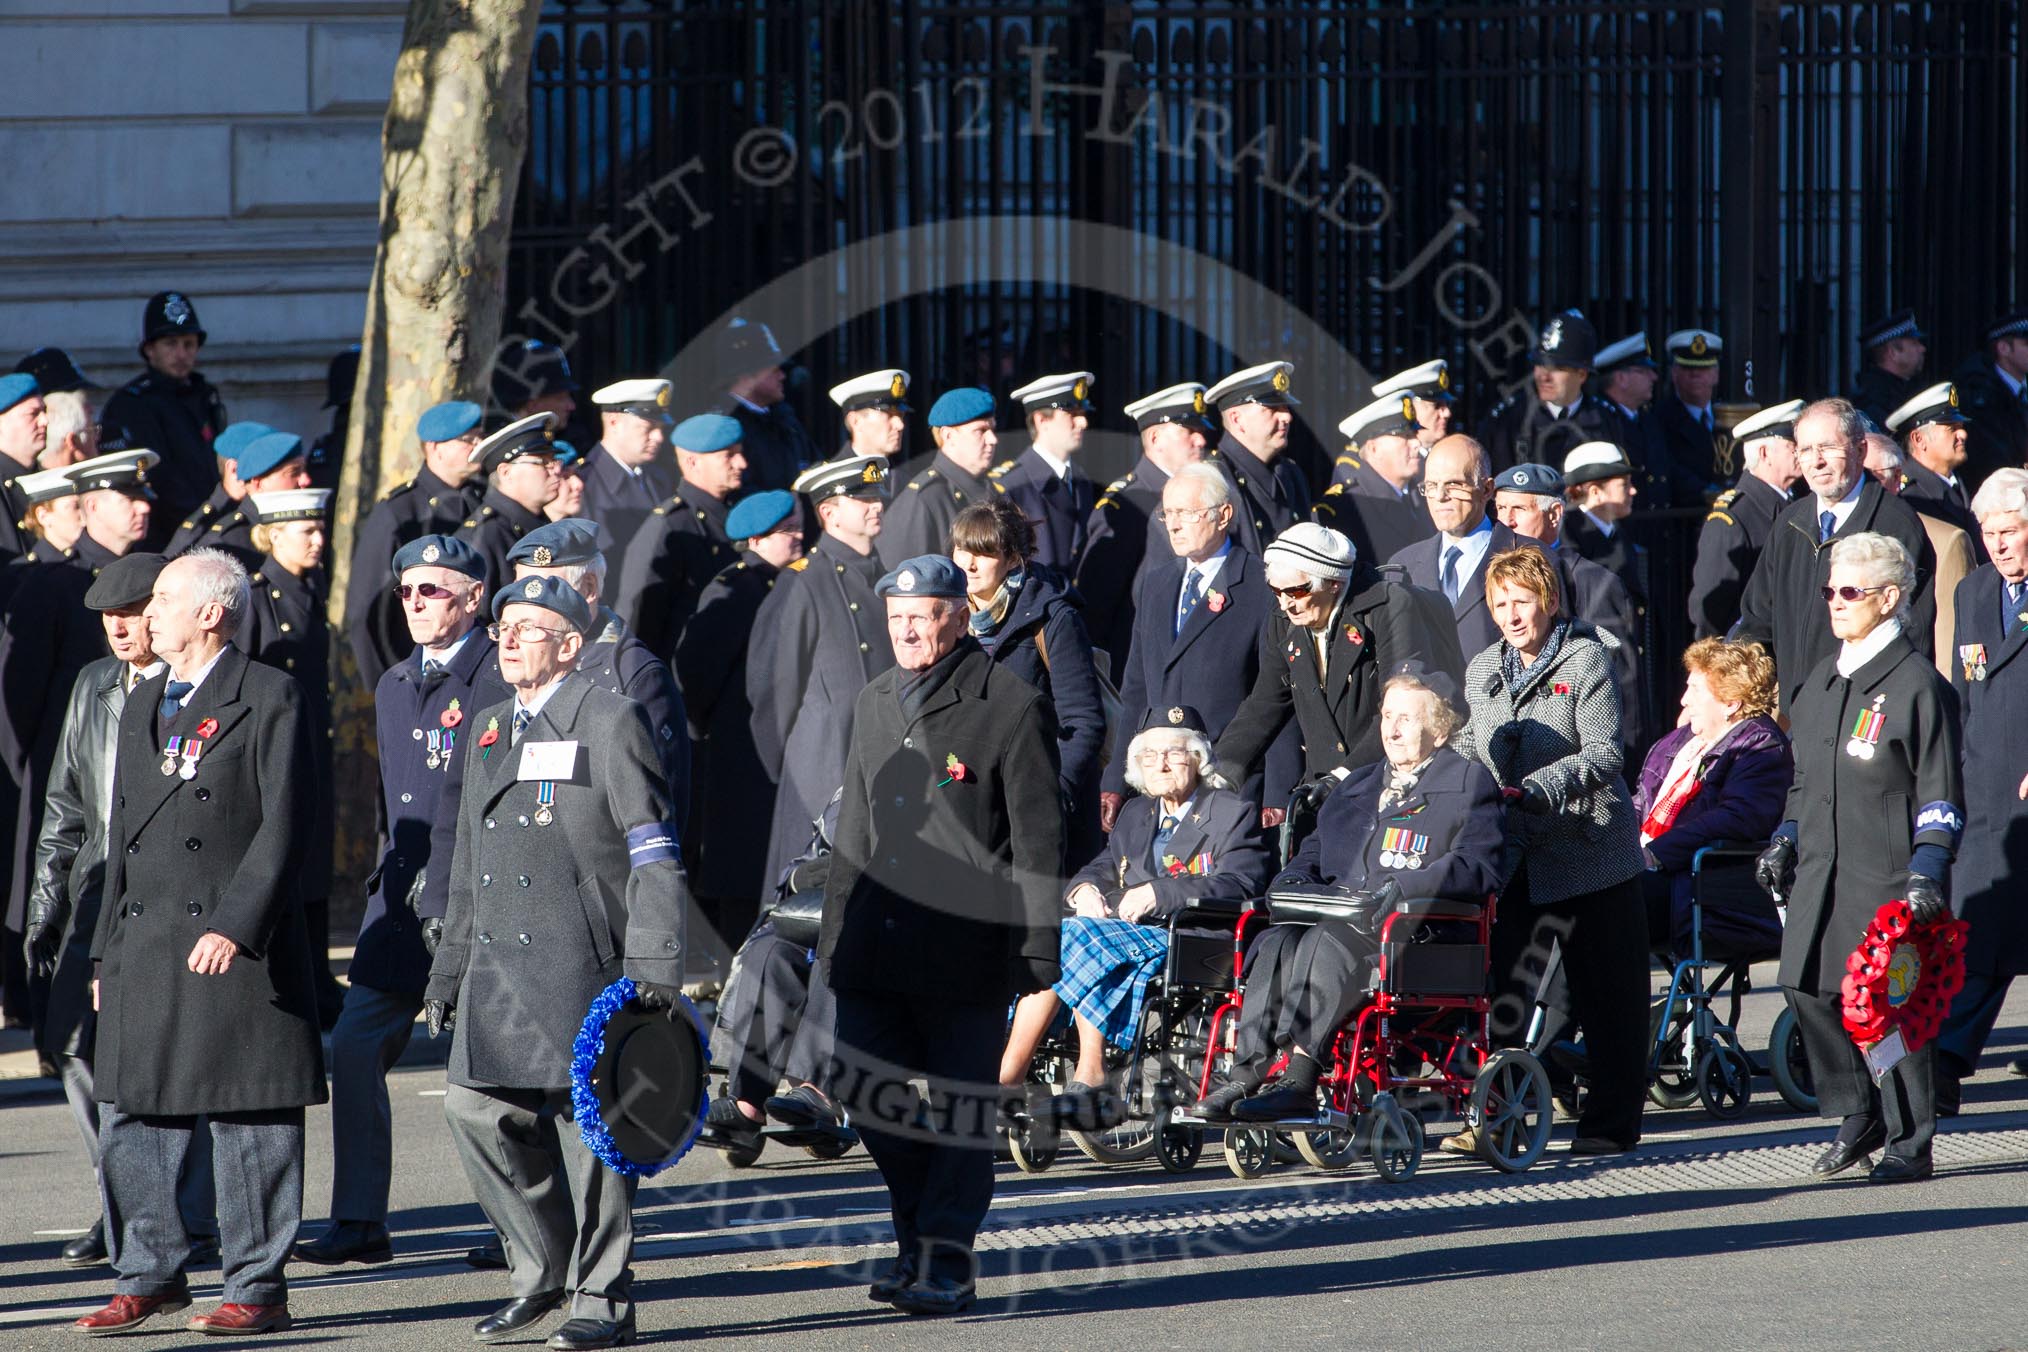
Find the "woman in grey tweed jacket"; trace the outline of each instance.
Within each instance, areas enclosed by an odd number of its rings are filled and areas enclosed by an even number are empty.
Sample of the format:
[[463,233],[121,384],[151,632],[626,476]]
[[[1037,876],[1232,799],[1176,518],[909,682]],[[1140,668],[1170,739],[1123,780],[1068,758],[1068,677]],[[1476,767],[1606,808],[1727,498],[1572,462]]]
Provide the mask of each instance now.
[[1531,546],[1496,555],[1487,566],[1488,606],[1504,637],[1470,660],[1465,683],[1471,717],[1452,745],[1491,770],[1508,800],[1507,835],[1493,945],[1495,1042],[1518,1042],[1526,1026],[1535,980],[1552,940],[1560,940],[1572,1017],[1585,1031],[1591,1083],[1572,1147],[1573,1153],[1618,1153],[1638,1143],[1646,1085],[1648,973],[1646,917],[1637,882],[1643,867],[1636,814],[1622,778],[1621,714],[1610,654],[1593,626],[1558,615],[1558,579],[1546,554]]

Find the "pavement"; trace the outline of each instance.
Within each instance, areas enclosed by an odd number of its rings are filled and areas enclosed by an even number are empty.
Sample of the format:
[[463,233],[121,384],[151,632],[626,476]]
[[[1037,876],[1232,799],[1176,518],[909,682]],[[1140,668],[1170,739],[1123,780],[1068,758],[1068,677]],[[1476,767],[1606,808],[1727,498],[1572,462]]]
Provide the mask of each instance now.
[[[1012,1349],[1489,1348],[1995,1348],[2028,1346],[2028,1084],[2004,1064],[2028,1051],[2028,990],[2012,997],[1960,1118],[1944,1125],[1933,1182],[1901,1188],[1806,1178],[1829,1129],[1786,1108],[1763,1079],[1740,1119],[1718,1123],[1699,1109],[1650,1111],[1643,1147],[1626,1157],[1578,1160],[1561,1152],[1568,1126],[1537,1167],[1512,1177],[1431,1150],[1413,1180],[1387,1185],[1363,1163],[1336,1174],[1288,1163],[1249,1183],[1228,1174],[1215,1141],[1193,1172],[1171,1177],[1152,1164],[1099,1167],[1068,1151],[1049,1172],[1028,1176],[1003,1163],[982,1249],[981,1301],[956,1321],[914,1321],[865,1300],[864,1285],[891,1251],[884,1192],[861,1150],[830,1164],[771,1145],[754,1168],[736,1170],[701,1149],[640,1189],[635,1271],[641,1342],[772,1348],[946,1348],[961,1342]],[[442,1069],[408,1064],[391,1077],[397,1136],[394,1263],[374,1268],[292,1267],[293,1332],[240,1344],[427,1349],[469,1345],[469,1326],[510,1297],[504,1274],[471,1271],[460,1256],[486,1233],[442,1123]],[[0,1087],[0,1349],[77,1346],[64,1323],[99,1306],[111,1290],[109,1269],[64,1270],[54,1253],[91,1220],[97,1201],[69,1116],[54,1088],[31,1081]],[[330,1178],[329,1115],[310,1113],[305,1233],[320,1229]],[[1770,988],[1750,995],[1741,1031],[1758,1051],[1779,1005]],[[135,1348],[206,1341],[176,1327],[123,1340]],[[217,1270],[191,1273],[201,1309],[218,1294]]]

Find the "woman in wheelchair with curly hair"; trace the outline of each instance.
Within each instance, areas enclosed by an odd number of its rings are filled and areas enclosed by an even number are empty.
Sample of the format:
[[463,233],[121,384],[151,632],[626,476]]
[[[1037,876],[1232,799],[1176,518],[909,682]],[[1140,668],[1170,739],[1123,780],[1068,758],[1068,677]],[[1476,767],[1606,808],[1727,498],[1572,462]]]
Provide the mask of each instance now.
[[[1273,923],[1249,951],[1233,1073],[1198,1103],[1195,1112],[1207,1120],[1271,1121],[1311,1115],[1333,1037],[1370,999],[1381,927],[1396,900],[1445,899],[1482,903],[1495,886],[1503,837],[1499,788],[1490,773],[1446,746],[1463,722],[1455,686],[1447,675],[1411,661],[1396,669],[1383,686],[1379,719],[1384,759],[1348,774],[1321,807],[1315,827],[1272,888],[1336,893],[1347,901],[1347,917],[1307,925]],[[1288,1053],[1286,1070],[1263,1086],[1266,1069],[1281,1050]]]
[[[1707,637],[1691,645],[1682,659],[1688,674],[1682,699],[1683,721],[1648,752],[1634,796],[1648,872],[1643,875],[1650,947],[1679,956],[1690,951],[1693,859],[1699,849],[1724,841],[1765,842],[1780,823],[1795,767],[1789,741],[1772,716],[1778,689],[1772,660],[1758,644]],[[1707,897],[1704,918],[1707,946],[1715,939],[1723,949],[1778,949],[1782,930],[1771,905],[1746,877],[1739,892]]]
[[1064,897],[1071,914],[1061,925],[1061,978],[1053,988],[1027,996],[1017,1004],[1001,1067],[1001,1084],[1017,1090],[1024,1082],[1031,1059],[1062,1005],[1073,1010],[1079,1051],[1069,1091],[1050,1106],[1053,1115],[1080,1129],[1103,1130],[1120,1121],[1122,1105],[1107,1089],[1104,1059],[1107,1045],[1130,1049],[1134,1042],[1149,981],[1162,971],[1168,948],[1167,921],[1193,897],[1243,901],[1258,894],[1272,867],[1272,857],[1261,839],[1258,806],[1239,796],[1218,773],[1201,714],[1188,706],[1152,709],[1126,751],[1125,782],[1139,795],[1126,802],[1103,851],[1071,880]]

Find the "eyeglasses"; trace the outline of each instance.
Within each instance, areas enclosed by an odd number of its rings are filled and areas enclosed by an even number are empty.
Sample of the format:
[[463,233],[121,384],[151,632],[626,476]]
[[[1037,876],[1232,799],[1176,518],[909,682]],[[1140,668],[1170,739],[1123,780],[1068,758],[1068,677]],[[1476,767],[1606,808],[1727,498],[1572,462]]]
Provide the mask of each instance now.
[[529,621],[522,621],[511,625],[498,622],[491,623],[485,632],[497,642],[512,634],[518,644],[535,644],[563,637],[569,631],[548,629]]
[[1822,600],[1828,603],[1835,597],[1849,603],[1856,602],[1866,595],[1886,590],[1890,583],[1871,587],[1844,586],[1840,587],[1823,586],[1819,589]]
[[1466,481],[1445,481],[1440,483],[1424,483],[1418,486],[1420,493],[1427,498],[1441,500],[1454,496],[1470,497],[1477,487],[1477,483]]
[[1306,582],[1292,587],[1283,588],[1270,585],[1269,589],[1278,599],[1299,600],[1309,597],[1315,591],[1315,583]]
[[396,595],[403,601],[407,601],[418,594],[426,600],[439,601],[457,598],[458,593],[451,589],[432,582],[425,582],[416,584],[401,583],[394,588]]
[[1195,508],[1193,509],[1159,509],[1152,515],[1157,522],[1164,525],[1173,523],[1190,524],[1200,523],[1210,518],[1218,509],[1214,508]]
[[1191,758],[1191,749],[1186,746],[1160,749],[1145,749],[1138,753],[1136,758],[1139,764],[1146,767],[1156,767],[1172,759],[1186,764]]

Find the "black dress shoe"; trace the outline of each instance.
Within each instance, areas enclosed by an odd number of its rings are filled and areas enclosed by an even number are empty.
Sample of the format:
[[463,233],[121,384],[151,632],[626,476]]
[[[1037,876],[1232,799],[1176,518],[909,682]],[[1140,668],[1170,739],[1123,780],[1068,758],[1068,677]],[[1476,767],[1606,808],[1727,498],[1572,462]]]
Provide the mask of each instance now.
[[1314,1116],[1316,1111],[1316,1092],[1314,1086],[1301,1086],[1278,1079],[1234,1105],[1231,1110],[1232,1119],[1244,1122],[1261,1122]]
[[87,1233],[68,1242],[62,1249],[61,1259],[64,1264],[79,1267],[93,1265],[107,1260],[108,1254],[104,1232],[103,1220],[95,1222]]
[[503,1244],[496,1236],[494,1240],[468,1250],[464,1257],[467,1264],[472,1268],[484,1270],[505,1270],[508,1266]]
[[923,1278],[898,1292],[892,1302],[896,1308],[912,1315],[923,1316],[946,1316],[961,1312],[972,1304],[976,1293],[975,1284],[939,1277]]
[[702,1131],[723,1147],[749,1149],[759,1144],[763,1125],[761,1121],[748,1117],[731,1098],[718,1098],[710,1102]]
[[1830,1178],[1863,1162],[1875,1151],[1885,1144],[1885,1131],[1881,1127],[1867,1132],[1854,1141],[1835,1140],[1811,1165],[1811,1175],[1820,1178]]
[[505,1341],[558,1308],[563,1301],[565,1293],[560,1289],[529,1296],[516,1298],[474,1326],[472,1337],[475,1342],[490,1343]]
[[1868,1176],[1870,1183],[1900,1183],[1927,1180],[1933,1176],[1934,1169],[1932,1156],[1927,1152],[1914,1159],[1886,1153],[1871,1170]]
[[585,1318],[574,1318],[567,1321],[547,1340],[546,1347],[564,1352],[573,1352],[578,1349],[598,1349],[629,1345],[634,1341],[636,1329],[634,1320],[630,1314],[625,1320],[615,1321]]
[[1608,1136],[1580,1135],[1573,1139],[1568,1149],[1569,1154],[1575,1156],[1598,1156],[1630,1153],[1636,1147]]
[[912,1257],[898,1260],[870,1284],[867,1295],[870,1300],[883,1303],[892,1303],[903,1289],[915,1283],[917,1276],[916,1260]]
[[786,1093],[768,1098],[764,1105],[765,1115],[776,1122],[797,1130],[842,1126],[843,1118],[836,1106],[812,1086],[801,1085]]
[[319,1239],[297,1243],[293,1254],[299,1260],[322,1265],[333,1265],[346,1263],[379,1264],[391,1261],[393,1256],[389,1232],[384,1225],[370,1221],[335,1221]]
[[1257,1086],[1237,1081],[1226,1081],[1216,1086],[1192,1107],[1191,1114],[1208,1122],[1221,1122],[1229,1120],[1233,1106],[1256,1092]]
[[218,1264],[220,1260],[220,1241],[218,1235],[198,1235],[190,1237],[190,1247],[185,1267],[206,1267]]

